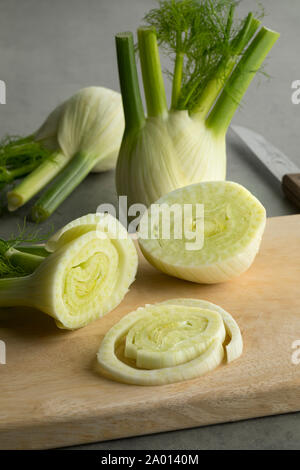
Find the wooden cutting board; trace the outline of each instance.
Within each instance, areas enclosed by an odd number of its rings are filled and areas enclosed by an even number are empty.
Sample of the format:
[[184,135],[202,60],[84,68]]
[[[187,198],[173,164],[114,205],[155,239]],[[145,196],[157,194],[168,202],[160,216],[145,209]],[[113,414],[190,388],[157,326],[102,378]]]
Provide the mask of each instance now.
[[[91,442],[184,428],[300,410],[300,365],[292,364],[293,342],[300,339],[300,215],[294,216],[269,219],[261,250],[250,270],[238,279],[222,285],[202,286],[174,279],[159,273],[141,257],[137,280],[120,306],[106,317],[79,331],[69,332],[58,330],[51,319],[39,312],[26,309],[0,309],[0,339],[5,341],[7,349],[7,365],[0,365],[0,449],[39,449]],[[241,328],[245,344],[243,357],[229,365],[224,365],[208,375],[190,381],[158,387],[141,387],[116,383],[103,378],[97,373],[95,356],[103,336],[122,316],[142,305],[179,297],[206,299],[220,305],[233,314]]]

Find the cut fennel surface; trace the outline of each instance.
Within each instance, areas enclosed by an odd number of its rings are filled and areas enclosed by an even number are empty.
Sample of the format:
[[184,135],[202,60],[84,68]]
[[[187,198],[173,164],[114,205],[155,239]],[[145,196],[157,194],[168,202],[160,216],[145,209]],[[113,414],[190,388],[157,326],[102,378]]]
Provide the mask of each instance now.
[[[146,211],[141,220],[139,230],[139,245],[146,259],[159,270],[173,276],[198,283],[215,283],[227,281],[240,275],[250,267],[259,249],[266,222],[266,213],[263,205],[246,189],[237,183],[222,181],[217,182],[204,182],[178,189],[162,197]],[[164,207],[172,208],[177,206],[181,210],[180,223],[182,227],[182,238],[176,238],[176,220],[170,209],[170,236],[165,238],[162,226],[166,221]],[[203,244],[196,249],[191,242],[198,237],[203,237]],[[197,216],[196,205],[202,205],[203,212],[201,217]],[[187,205],[192,208],[190,212],[186,212]],[[186,232],[188,226],[188,239]]]
[[0,306],[30,306],[38,309],[54,318],[59,327],[67,329],[74,329],[82,327],[99,318],[113,309],[121,302],[135,278],[138,262],[137,254],[134,244],[124,227],[111,215],[98,213],[85,216],[71,222],[53,236],[46,245],[47,250],[51,252],[29,276],[5,279],[0,279]]
[[[102,342],[97,356],[101,371],[114,380],[137,385],[161,385],[191,379],[204,374],[216,368],[222,361],[225,355],[228,363],[242,355],[243,343],[239,327],[231,315],[218,306],[206,301],[194,299],[172,299],[165,302],[146,306],[130,313],[109,330]],[[224,341],[229,336],[226,347]]]

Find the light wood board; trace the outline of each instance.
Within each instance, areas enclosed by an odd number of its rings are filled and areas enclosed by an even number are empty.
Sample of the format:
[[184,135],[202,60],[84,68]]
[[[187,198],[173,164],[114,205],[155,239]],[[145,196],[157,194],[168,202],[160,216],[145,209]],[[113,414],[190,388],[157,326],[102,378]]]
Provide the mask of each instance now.
[[[300,338],[300,216],[269,219],[261,250],[250,270],[238,279],[222,285],[202,286],[174,279],[160,273],[153,268],[141,257],[137,280],[120,306],[106,317],[79,331],[69,332],[58,330],[52,320],[39,312],[26,309],[0,309],[0,339],[7,343],[7,365],[0,365],[0,449],[49,448],[185,428],[300,410],[300,366],[292,363],[292,343]],[[124,315],[142,305],[179,297],[198,298],[214,302],[231,312],[240,325],[244,340],[244,354],[240,359],[200,378],[185,382],[157,387],[141,387],[116,383],[103,378],[95,371],[97,350],[105,332]]]

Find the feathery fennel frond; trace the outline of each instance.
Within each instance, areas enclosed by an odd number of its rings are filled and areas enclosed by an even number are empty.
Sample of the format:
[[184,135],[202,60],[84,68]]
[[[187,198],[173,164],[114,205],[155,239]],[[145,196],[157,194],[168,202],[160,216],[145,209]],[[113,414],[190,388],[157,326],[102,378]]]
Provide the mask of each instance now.
[[198,102],[201,95],[210,81],[216,77],[225,83],[227,77],[226,72],[226,65],[230,58],[238,59],[242,52],[237,50],[236,44],[240,44],[240,33],[248,19],[241,21],[234,18],[235,8],[239,2],[232,0],[160,0],[158,7],[149,11],[143,19],[148,26],[155,28],[159,46],[175,65],[173,71],[167,71],[167,75],[173,80],[173,88],[175,87],[172,99],[172,107],[178,109],[185,109],[192,110]]
[[[46,256],[46,252],[42,247],[38,247],[35,245],[45,242],[53,231],[53,226],[46,235],[42,235],[40,230],[33,230],[27,227],[26,219],[24,219],[23,225],[18,225],[18,233],[10,235],[7,240],[3,239],[0,239],[0,278],[14,277],[25,276],[31,273],[32,269],[27,269],[26,265],[14,262],[14,259],[8,256],[9,250],[18,248],[20,252],[36,254],[39,256]],[[34,249],[31,251],[31,245],[34,245]]]

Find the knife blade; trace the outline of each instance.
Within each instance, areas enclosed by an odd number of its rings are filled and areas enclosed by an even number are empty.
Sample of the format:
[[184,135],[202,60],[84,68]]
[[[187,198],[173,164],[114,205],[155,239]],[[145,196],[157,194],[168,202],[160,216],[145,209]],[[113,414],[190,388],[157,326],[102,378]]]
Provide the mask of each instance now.
[[231,128],[234,132],[250,149],[254,154],[275,177],[281,182],[283,191],[287,198],[299,207],[300,207],[300,167],[294,163],[282,152],[272,144],[266,140],[263,136],[247,128],[240,126],[231,126]]

